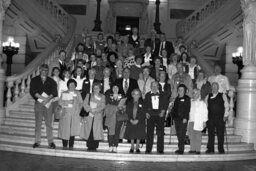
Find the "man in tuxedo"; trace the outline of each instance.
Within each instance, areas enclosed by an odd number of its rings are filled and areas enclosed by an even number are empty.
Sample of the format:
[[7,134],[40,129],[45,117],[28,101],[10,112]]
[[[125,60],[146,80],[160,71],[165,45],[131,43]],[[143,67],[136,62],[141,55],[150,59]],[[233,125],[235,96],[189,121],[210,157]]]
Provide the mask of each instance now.
[[164,126],[165,116],[166,110],[168,106],[168,101],[167,97],[163,92],[159,91],[159,83],[155,81],[151,83],[151,91],[147,93],[144,102],[145,109],[146,113],[147,123],[147,135],[146,152],[147,154],[151,153],[153,144],[154,136],[154,131],[156,125],[157,143],[157,151],[160,155],[164,153]]
[[112,84],[113,84],[113,81],[111,77],[110,78],[111,73],[111,69],[106,67],[105,69],[104,67],[103,74],[104,76],[102,81],[101,82],[102,86],[101,91],[102,94],[104,94],[110,89]]
[[168,59],[173,52],[174,54],[174,48],[172,42],[166,40],[166,36],[163,32],[160,36],[160,41],[158,45],[157,43],[158,48],[156,49],[160,50],[158,52],[158,56],[162,56],[162,50],[165,49],[166,49],[167,53],[167,57]]
[[94,68],[91,68],[89,71],[89,78],[86,79],[86,81],[85,79],[83,83],[81,95],[83,99],[83,101],[88,93],[92,93],[92,88],[94,83],[97,82],[101,82],[97,80],[96,81],[95,76],[96,72]]
[[138,88],[138,85],[137,80],[135,80],[131,78],[130,77],[130,70],[129,68],[125,68],[123,72],[123,78],[122,78],[116,80],[116,84],[118,85],[120,93],[121,93],[127,97],[127,101],[131,99],[132,99],[131,93],[134,89]]

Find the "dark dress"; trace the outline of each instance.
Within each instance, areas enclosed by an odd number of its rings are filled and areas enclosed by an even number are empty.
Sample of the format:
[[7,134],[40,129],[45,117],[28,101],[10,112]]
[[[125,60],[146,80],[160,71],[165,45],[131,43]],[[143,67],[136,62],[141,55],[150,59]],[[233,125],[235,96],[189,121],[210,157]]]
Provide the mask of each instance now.
[[[145,110],[143,109],[143,105],[142,100],[139,100],[136,105],[137,105],[137,112],[134,109],[134,104],[135,104],[133,100],[132,100],[128,102],[126,107],[126,111],[128,115],[129,120],[127,121],[127,125],[124,137],[126,139],[146,139],[146,132],[145,127],[146,129],[145,121],[146,117],[145,116]],[[138,120],[138,123],[135,125],[134,125],[129,121],[131,120]],[[134,113],[135,111],[136,113]]]

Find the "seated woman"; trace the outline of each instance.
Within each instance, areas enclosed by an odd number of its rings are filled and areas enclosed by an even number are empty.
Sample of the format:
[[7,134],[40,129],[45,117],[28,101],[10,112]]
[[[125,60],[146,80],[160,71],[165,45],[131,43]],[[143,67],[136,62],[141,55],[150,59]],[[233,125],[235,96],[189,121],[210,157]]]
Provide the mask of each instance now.
[[99,145],[99,141],[104,139],[103,130],[103,113],[105,106],[105,96],[102,94],[100,94],[101,87],[100,83],[97,82],[93,83],[93,84],[92,91],[93,89],[92,94],[87,94],[85,99],[84,102],[83,106],[86,112],[90,112],[89,113],[88,117],[85,117],[85,125],[84,130],[81,130],[80,136],[86,140],[87,140],[87,143],[88,151],[96,151]]
[[67,83],[68,90],[63,92],[62,92],[61,96],[59,100],[59,104],[62,108],[62,112],[59,123],[58,137],[62,139],[63,147],[64,150],[68,149],[67,148],[68,142],[69,144],[69,149],[72,150],[74,145],[75,136],[78,136],[80,133],[80,116],[79,114],[82,107],[83,101],[81,96],[79,92],[75,90],[77,85],[76,81],[72,79],[69,79]]
[[189,122],[188,130],[189,128],[190,145],[190,149],[189,153],[201,154],[200,153],[202,137],[202,131],[205,127],[206,126],[206,122],[208,119],[208,110],[205,102],[200,97],[200,90],[198,89],[194,89],[192,95],[191,107],[190,111]]
[[126,130],[124,137],[126,139],[132,140],[131,141],[131,146],[130,153],[133,153],[134,151],[134,140],[136,140],[136,153],[140,153],[139,144],[140,144],[140,140],[142,140],[146,139],[146,134],[145,127],[146,129],[145,118],[146,120],[145,112],[143,108],[143,103],[141,97],[141,93],[139,89],[134,89],[132,92],[132,94],[133,100],[131,100],[127,103],[126,110],[127,115],[128,113],[128,118]]
[[105,116],[106,114],[105,126],[107,126],[108,132],[109,152],[117,152],[117,150],[119,139],[120,132],[123,121],[119,121],[118,118],[117,113],[122,111],[124,107],[124,103],[122,106],[120,103],[121,99],[125,99],[123,95],[119,93],[119,88],[118,86],[114,84],[111,89],[106,92],[106,101]]

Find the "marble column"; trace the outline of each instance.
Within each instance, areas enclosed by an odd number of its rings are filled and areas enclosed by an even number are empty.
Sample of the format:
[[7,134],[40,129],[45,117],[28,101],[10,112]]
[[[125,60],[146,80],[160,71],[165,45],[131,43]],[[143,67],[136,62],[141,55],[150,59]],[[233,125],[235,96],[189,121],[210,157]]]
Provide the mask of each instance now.
[[5,71],[2,65],[3,59],[2,48],[2,44],[3,40],[2,37],[3,27],[3,23],[5,15],[5,13],[11,2],[11,0],[0,0],[0,125],[3,123],[3,119],[5,115],[4,101],[4,97],[5,81]]
[[159,20],[159,12],[160,0],[156,0],[155,5],[156,3],[156,9],[155,18],[154,29],[156,30],[157,34],[161,34],[162,33],[160,28],[161,24]]
[[241,0],[241,3],[244,15],[243,32],[244,37],[243,40],[244,53],[243,54],[243,62],[245,66],[242,72],[242,76],[240,80],[239,78],[237,90],[238,94],[237,101],[237,114],[235,122],[235,133],[242,136],[242,142],[253,143],[256,145],[256,47],[256,0]]
[[94,22],[95,22],[95,25],[92,31],[102,31],[101,26],[102,21],[100,19],[100,6],[101,0],[97,0],[97,7],[96,14],[96,18]]

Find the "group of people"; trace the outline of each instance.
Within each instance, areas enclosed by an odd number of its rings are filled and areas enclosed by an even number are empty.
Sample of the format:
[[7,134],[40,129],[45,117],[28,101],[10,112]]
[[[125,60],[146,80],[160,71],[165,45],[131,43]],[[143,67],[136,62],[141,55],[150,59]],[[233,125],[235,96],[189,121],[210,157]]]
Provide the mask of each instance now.
[[152,150],[156,126],[157,144],[157,153],[164,154],[164,126],[167,118],[172,118],[170,124],[174,124],[179,143],[176,154],[184,154],[184,141],[187,131],[190,138],[190,153],[200,154],[202,133],[207,124],[209,140],[206,153],[214,153],[214,136],[216,128],[218,139],[218,153],[225,153],[223,146],[224,140],[225,119],[228,115],[229,107],[226,94],[229,89],[229,83],[227,77],[221,74],[221,67],[216,64],[214,74],[208,78],[196,62],[196,57],[190,57],[181,37],[174,43],[167,41],[164,34],[157,36],[154,31],[148,39],[138,36],[138,28],[134,28],[131,35],[122,37],[117,33],[113,36],[106,37],[106,42],[102,33],[98,34],[97,39],[93,43],[90,36],[85,37],[83,42],[79,43],[71,57],[66,56],[66,52],[62,49],[59,53],[59,58],[49,66],[43,63],[40,67],[40,75],[35,77],[31,80],[30,93],[35,100],[35,116],[36,123],[34,148],[40,147],[42,118],[45,118],[49,148],[55,148],[52,132],[52,125],[53,119],[59,123],[58,137],[62,139],[63,149],[73,149],[76,135],[87,141],[87,151],[96,151],[100,143],[104,138],[104,128],[108,133],[109,152],[116,152],[120,139],[128,139],[131,143],[130,153],[140,153],[140,143],[143,139],[146,143],[146,149],[145,153],[150,154]]

